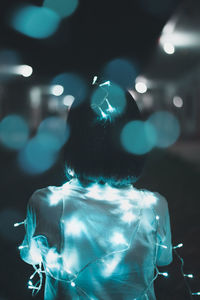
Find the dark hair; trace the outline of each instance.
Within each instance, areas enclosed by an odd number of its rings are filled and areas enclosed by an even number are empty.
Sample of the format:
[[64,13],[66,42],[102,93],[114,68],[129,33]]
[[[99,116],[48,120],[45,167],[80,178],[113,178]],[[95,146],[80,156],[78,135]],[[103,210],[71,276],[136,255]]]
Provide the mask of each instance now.
[[120,140],[120,133],[125,124],[134,120],[142,120],[141,114],[134,99],[129,92],[125,92],[126,104],[124,111],[120,114],[116,115],[113,119],[100,120],[98,116],[91,106],[91,97],[93,90],[90,94],[83,102],[78,105],[74,102],[69,112],[67,121],[70,131],[70,135],[64,149],[64,157],[67,169],[71,169],[79,180],[83,183],[88,183],[91,181],[102,183],[108,183],[112,185],[125,185],[135,182],[141,174],[144,164],[146,156],[144,155],[135,155],[127,152],[122,146]]

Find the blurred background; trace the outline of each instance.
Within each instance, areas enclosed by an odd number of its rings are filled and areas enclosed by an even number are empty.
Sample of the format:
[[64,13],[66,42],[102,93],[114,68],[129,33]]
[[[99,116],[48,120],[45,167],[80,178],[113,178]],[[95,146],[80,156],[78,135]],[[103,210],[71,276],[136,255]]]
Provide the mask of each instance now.
[[[157,300],[194,299],[199,297],[191,294],[200,291],[200,207],[198,191],[200,175],[200,2],[196,0],[153,0],[94,1],[90,0],[17,0],[1,1],[0,8],[0,148],[1,176],[0,186],[1,190],[0,213],[0,262],[1,266],[0,279],[0,300],[14,300],[31,299],[31,292],[27,288],[27,282],[32,272],[32,267],[20,261],[18,248],[24,236],[24,226],[14,228],[12,224],[25,220],[27,200],[36,189],[50,185],[62,185],[66,180],[63,163],[62,148],[69,135],[69,130],[65,123],[68,110],[76,97],[84,98],[94,76],[98,76],[100,82],[111,80],[120,88],[127,88],[133,96],[147,120],[146,127],[139,130],[149,132],[150,139],[144,137],[143,146],[139,145],[135,151],[124,137],[125,148],[138,155],[149,152],[149,158],[143,175],[137,183],[137,187],[159,192],[167,198],[170,210],[173,244],[183,243],[183,247],[177,250],[184,259],[184,274],[193,274],[194,278],[184,278],[181,274],[181,262],[175,255],[172,265],[162,269],[170,274],[167,278],[160,277],[155,281]],[[35,299],[43,299],[41,291]]]

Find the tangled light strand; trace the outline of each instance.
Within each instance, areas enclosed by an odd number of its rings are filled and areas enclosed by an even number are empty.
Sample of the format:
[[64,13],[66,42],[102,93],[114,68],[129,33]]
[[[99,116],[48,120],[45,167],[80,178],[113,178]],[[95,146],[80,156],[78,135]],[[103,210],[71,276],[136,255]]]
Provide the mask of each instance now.
[[[93,80],[92,85],[97,85],[105,91],[105,95],[103,99],[99,105],[97,104],[92,104],[92,108],[98,108],[99,112],[100,110],[101,118],[105,120],[109,119],[111,121],[112,119],[111,114],[117,111],[116,110],[109,102],[107,96],[108,98],[108,91],[102,86],[109,86],[111,85],[110,81],[107,81],[103,83],[99,84],[97,82],[98,77],[96,76],[94,76]],[[107,107],[106,112],[102,110],[101,106],[104,104],[105,101],[107,103]]]
[[[77,294],[79,291],[84,294],[87,298],[91,300],[92,299],[83,289],[76,285],[76,280],[83,271],[87,268],[93,263],[99,261],[104,262],[105,258],[118,253],[122,253],[128,251],[130,248],[135,236],[137,233],[141,219],[141,208],[138,215],[138,219],[136,228],[133,232],[131,236],[130,240],[126,247],[126,248],[108,253],[101,257],[99,257],[91,261],[75,274],[74,274],[70,271],[67,272],[73,277],[69,280],[62,279],[54,277],[48,267],[46,270],[42,270],[42,263],[40,263],[38,267],[36,265],[32,265],[35,271],[30,277],[28,283],[28,288],[32,290],[33,295],[37,294],[40,290],[42,286],[43,280],[43,273],[44,273],[48,272],[50,276],[57,280],[62,281],[68,283],[77,290]],[[155,266],[156,271],[156,275],[155,276],[148,286],[143,292],[140,296],[147,296],[147,293],[153,283],[158,276],[159,275],[161,275],[165,277],[168,277],[168,273],[164,272],[159,272],[158,268],[156,267]],[[39,280],[34,285],[32,281],[32,279],[37,275],[39,276]],[[159,217],[158,215],[155,215],[156,224],[156,228],[158,229]],[[161,244],[156,243],[156,251],[155,255],[156,257],[158,247]],[[22,247],[29,247],[26,245],[24,246],[20,246],[17,248],[22,249]],[[21,222],[20,226],[21,225],[26,223],[25,222]]]
[[[104,259],[114,254],[121,253],[125,252],[129,250],[139,226],[141,217],[141,208],[138,217],[138,222],[135,230],[132,234],[129,242],[126,248],[117,251],[113,251],[95,259],[91,261],[75,274],[73,274],[70,270],[66,270],[71,277],[71,279],[67,280],[54,277],[48,267],[45,271],[43,268],[42,262],[37,265],[33,265],[34,273],[30,277],[28,281],[28,289],[32,290],[32,294],[35,295],[39,292],[42,286],[43,282],[43,274],[49,273],[50,276],[57,280],[62,281],[68,283],[77,290],[77,294],[79,291],[85,295],[88,299],[93,300],[83,289],[76,285],[76,281],[80,274],[93,263],[99,261],[104,262]],[[173,251],[180,261],[181,263],[181,273],[183,277],[185,284],[190,295],[190,298],[193,299],[193,296],[200,296],[200,291],[192,292],[192,291],[188,282],[188,279],[194,279],[194,274],[188,274],[184,273],[184,260],[179,254],[176,250],[183,247],[183,243],[179,243],[178,245],[172,247]],[[141,296],[147,296],[147,293],[150,288],[159,275],[160,275],[166,278],[169,277],[168,272],[160,272],[155,262],[154,262],[156,273],[154,277],[150,283]],[[155,259],[157,256],[158,247],[167,248],[167,246],[156,242],[155,255]],[[159,223],[159,217],[154,211],[155,215],[156,225],[157,230],[155,231],[157,236],[157,232]],[[26,224],[26,218],[23,222],[15,223],[13,227],[17,227],[21,225]],[[36,277],[34,276],[39,276],[39,279],[34,285],[32,280]],[[29,246],[27,245],[21,245],[17,248],[20,250]]]
[[173,250],[176,256],[177,256],[181,263],[181,273],[183,277],[184,281],[185,284],[190,295],[190,298],[193,299],[192,295],[193,296],[200,296],[200,291],[196,292],[192,292],[192,291],[189,284],[188,283],[187,278],[193,279],[194,277],[194,275],[192,274],[185,274],[184,271],[184,260],[178,253],[176,249],[183,247],[183,243],[178,244],[177,246],[173,247]]

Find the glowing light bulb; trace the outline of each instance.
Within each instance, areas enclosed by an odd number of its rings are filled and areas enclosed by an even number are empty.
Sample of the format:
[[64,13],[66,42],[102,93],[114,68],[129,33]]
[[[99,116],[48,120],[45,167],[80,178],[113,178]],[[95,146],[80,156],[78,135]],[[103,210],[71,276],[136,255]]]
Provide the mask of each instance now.
[[194,278],[193,274],[184,274],[184,277],[193,278]]
[[128,212],[126,213],[122,216],[122,220],[125,222],[129,223],[135,220],[136,218],[136,217],[132,212]]
[[175,53],[175,48],[173,44],[169,42],[165,42],[163,46],[163,50],[166,51],[164,52],[170,55]]
[[162,272],[164,273],[158,273],[161,275],[165,277],[168,277],[170,275],[166,272]]
[[62,198],[62,194],[59,192],[53,192],[49,197],[49,202],[51,206],[56,205],[57,205]]
[[92,84],[93,86],[96,82],[98,77],[96,76],[94,76]]
[[20,250],[28,247],[28,245],[23,245],[25,246],[21,245],[17,248]]
[[62,95],[64,91],[64,87],[61,85],[53,85],[51,88],[51,93],[56,96],[58,96]]
[[107,81],[99,85],[100,87],[106,85],[110,86],[110,81]]
[[30,279],[28,282],[29,285],[33,286],[32,281]]
[[173,249],[175,249],[183,247],[183,243],[182,243],[178,244],[178,245],[173,247]]
[[23,222],[16,223],[15,222],[14,227],[17,227],[26,223],[25,222],[24,220]]
[[58,264],[59,256],[55,249],[54,250],[53,248],[49,250],[46,256],[46,259],[47,265],[51,267],[52,268],[56,268],[60,265]]
[[[144,196],[142,200],[142,203],[144,207],[150,207],[157,202],[157,198],[152,194],[150,193],[144,193]],[[156,216],[157,221],[159,218],[159,216]]]
[[157,214],[156,219],[157,220],[161,219],[160,218]]
[[66,223],[66,231],[68,235],[79,236],[85,231],[85,227],[83,223],[76,218],[72,218],[69,222]]
[[107,111],[112,113],[113,112],[115,111],[115,108],[112,107],[109,102],[108,99],[105,99],[107,103],[108,107]]
[[101,115],[103,119],[107,119],[108,117],[108,115],[104,113],[102,109],[99,107],[98,107],[101,113]]
[[111,242],[117,245],[122,244],[127,244],[125,239],[123,235],[121,233],[117,232],[115,232],[111,239]]
[[142,94],[145,93],[146,93],[147,89],[147,87],[145,83],[143,82],[136,82],[135,87],[135,88],[137,92]]
[[71,284],[72,287],[75,287],[76,284],[72,281]]
[[200,295],[200,292],[195,292],[193,293],[191,294],[193,295]]
[[169,248],[165,245],[159,244],[155,244],[165,249]]

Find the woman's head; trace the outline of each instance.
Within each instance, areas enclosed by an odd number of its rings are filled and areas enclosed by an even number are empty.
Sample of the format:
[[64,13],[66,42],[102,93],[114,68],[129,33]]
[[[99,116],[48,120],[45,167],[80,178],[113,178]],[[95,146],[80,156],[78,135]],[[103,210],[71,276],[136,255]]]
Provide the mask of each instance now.
[[[123,127],[129,122],[135,120],[141,120],[141,114],[134,100],[129,92],[124,93],[125,104],[122,109],[117,107],[119,101],[114,101],[119,96],[115,92],[115,99],[109,93],[109,89],[103,91],[102,97],[98,103],[93,103],[93,96],[97,89],[93,89],[88,97],[83,102],[78,105],[74,102],[70,110],[67,121],[70,131],[70,136],[65,146],[64,152],[64,156],[67,168],[72,170],[77,178],[82,182],[94,181],[103,183],[107,182],[114,185],[124,185],[130,183],[135,182],[141,174],[144,165],[145,157],[128,153],[122,146],[120,137]],[[112,109],[105,109],[106,106]],[[110,95],[112,99],[110,100]]]

